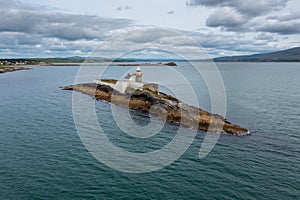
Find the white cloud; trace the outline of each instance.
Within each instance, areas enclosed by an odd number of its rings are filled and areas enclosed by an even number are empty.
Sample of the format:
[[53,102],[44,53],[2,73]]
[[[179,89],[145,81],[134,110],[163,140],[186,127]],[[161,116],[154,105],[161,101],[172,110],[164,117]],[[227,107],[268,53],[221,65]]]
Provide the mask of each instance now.
[[232,8],[228,7],[225,7],[221,9],[218,9],[211,14],[208,18],[206,22],[206,25],[210,27],[220,27],[218,26],[232,27],[239,26],[245,24],[246,22],[247,21],[243,15],[236,11]]
[[270,12],[286,6],[286,3],[290,0],[261,0],[257,1],[249,0],[191,0],[187,2],[188,7],[189,6],[197,6],[218,7],[230,7],[234,9],[242,14],[245,14],[251,16],[265,15]]
[[[0,57],[16,56],[20,57],[27,56],[31,57],[46,56],[61,56],[86,55],[100,43],[115,34],[121,34],[121,39],[103,47],[107,56],[113,55],[115,51],[120,50],[124,51],[134,48],[138,49],[143,46],[181,51],[188,51],[196,57],[197,46],[194,42],[189,42],[185,37],[178,35],[173,32],[156,28],[135,29],[154,25],[158,25],[175,28],[190,37],[209,51],[212,56],[229,55],[270,51],[291,47],[299,44],[300,15],[297,11],[297,0],[264,0],[255,2],[248,0],[190,0],[187,7],[184,1],[164,1],[154,0],[150,2],[129,1],[124,5],[119,6],[119,2],[113,2],[101,0],[91,0],[87,5],[78,0],[73,0],[71,5],[69,2],[55,0],[50,2],[34,0],[22,0],[23,3],[12,1],[0,0],[1,5],[0,32]],[[127,30],[138,30],[128,34]],[[53,9],[53,5],[60,9]],[[40,2],[44,6],[38,6]],[[71,7],[75,10],[67,10]]]

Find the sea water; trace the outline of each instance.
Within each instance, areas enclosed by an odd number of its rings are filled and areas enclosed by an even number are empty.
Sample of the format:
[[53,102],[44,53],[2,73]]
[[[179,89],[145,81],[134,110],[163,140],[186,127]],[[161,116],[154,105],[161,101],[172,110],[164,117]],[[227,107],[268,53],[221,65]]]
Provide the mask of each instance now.
[[[97,160],[86,150],[76,130],[72,112],[72,91],[64,91],[60,87],[73,84],[79,67],[35,67],[31,70],[0,74],[0,199],[7,199],[155,199],[299,199],[300,195],[300,86],[300,63],[218,63],[217,65],[223,78],[227,100],[227,119],[231,122],[250,129],[251,135],[240,137],[228,135],[222,135],[213,150],[204,159],[199,159],[199,152],[205,133],[199,131],[193,143],[181,157],[170,165],[156,171],[142,174],[126,173],[110,168]],[[150,139],[133,139],[124,135],[113,120],[110,110],[110,103],[98,100],[95,104],[97,115],[103,117],[98,119],[109,139],[122,148],[136,152],[147,152],[159,149],[170,142],[178,129],[176,125],[166,124],[159,135]],[[199,106],[209,111],[211,107],[210,97],[204,81],[195,76],[193,71],[183,63],[178,63],[177,70],[185,74],[198,92]],[[130,70],[134,70],[134,67],[125,67],[111,66],[107,72],[107,77],[116,78]],[[153,77],[150,72],[163,74],[162,66],[158,66],[153,70],[145,65],[142,69],[146,80],[150,81]],[[136,112],[132,115],[137,123],[146,124],[148,119],[143,113]],[[93,98],[82,94],[83,100],[95,102]],[[175,80],[173,87],[180,87]]]

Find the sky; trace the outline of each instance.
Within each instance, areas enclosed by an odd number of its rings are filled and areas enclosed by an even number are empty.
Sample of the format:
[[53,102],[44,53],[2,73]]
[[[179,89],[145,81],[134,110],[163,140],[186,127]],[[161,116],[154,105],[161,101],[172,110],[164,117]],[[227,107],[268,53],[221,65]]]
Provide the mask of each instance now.
[[[146,47],[174,50],[176,52],[190,52],[193,58],[197,58],[195,45],[190,43],[191,39],[201,47],[212,57],[240,55],[269,52],[300,46],[300,0],[261,0],[257,1],[249,0],[153,0],[149,1],[141,0],[46,0],[0,0],[0,58],[53,57],[87,56],[100,45],[107,54],[101,56],[108,57],[116,51],[125,51]],[[114,35],[123,35],[121,39]],[[107,43],[113,39],[113,43]]]

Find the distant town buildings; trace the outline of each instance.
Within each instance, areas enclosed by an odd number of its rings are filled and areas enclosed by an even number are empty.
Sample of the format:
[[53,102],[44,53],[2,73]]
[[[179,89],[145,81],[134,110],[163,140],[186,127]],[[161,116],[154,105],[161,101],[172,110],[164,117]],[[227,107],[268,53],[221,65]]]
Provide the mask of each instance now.
[[36,62],[32,60],[16,59],[0,59],[0,65],[2,66],[15,65],[13,66],[18,65],[32,65],[36,64]]

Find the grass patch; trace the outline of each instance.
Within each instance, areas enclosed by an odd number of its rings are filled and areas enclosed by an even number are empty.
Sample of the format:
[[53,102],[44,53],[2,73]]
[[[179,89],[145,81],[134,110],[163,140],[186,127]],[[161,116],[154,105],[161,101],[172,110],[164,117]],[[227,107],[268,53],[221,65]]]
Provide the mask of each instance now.
[[33,58],[32,60],[37,63],[37,64],[41,62],[48,63],[80,63],[84,62],[84,59],[76,59],[60,58]]
[[111,79],[101,79],[102,82],[105,82],[111,84],[116,84],[117,82],[117,80]]
[[161,95],[159,93],[152,90],[148,88],[144,88],[143,90],[149,93],[158,98],[161,98]]
[[9,68],[9,66],[4,65],[0,65],[0,69]]

